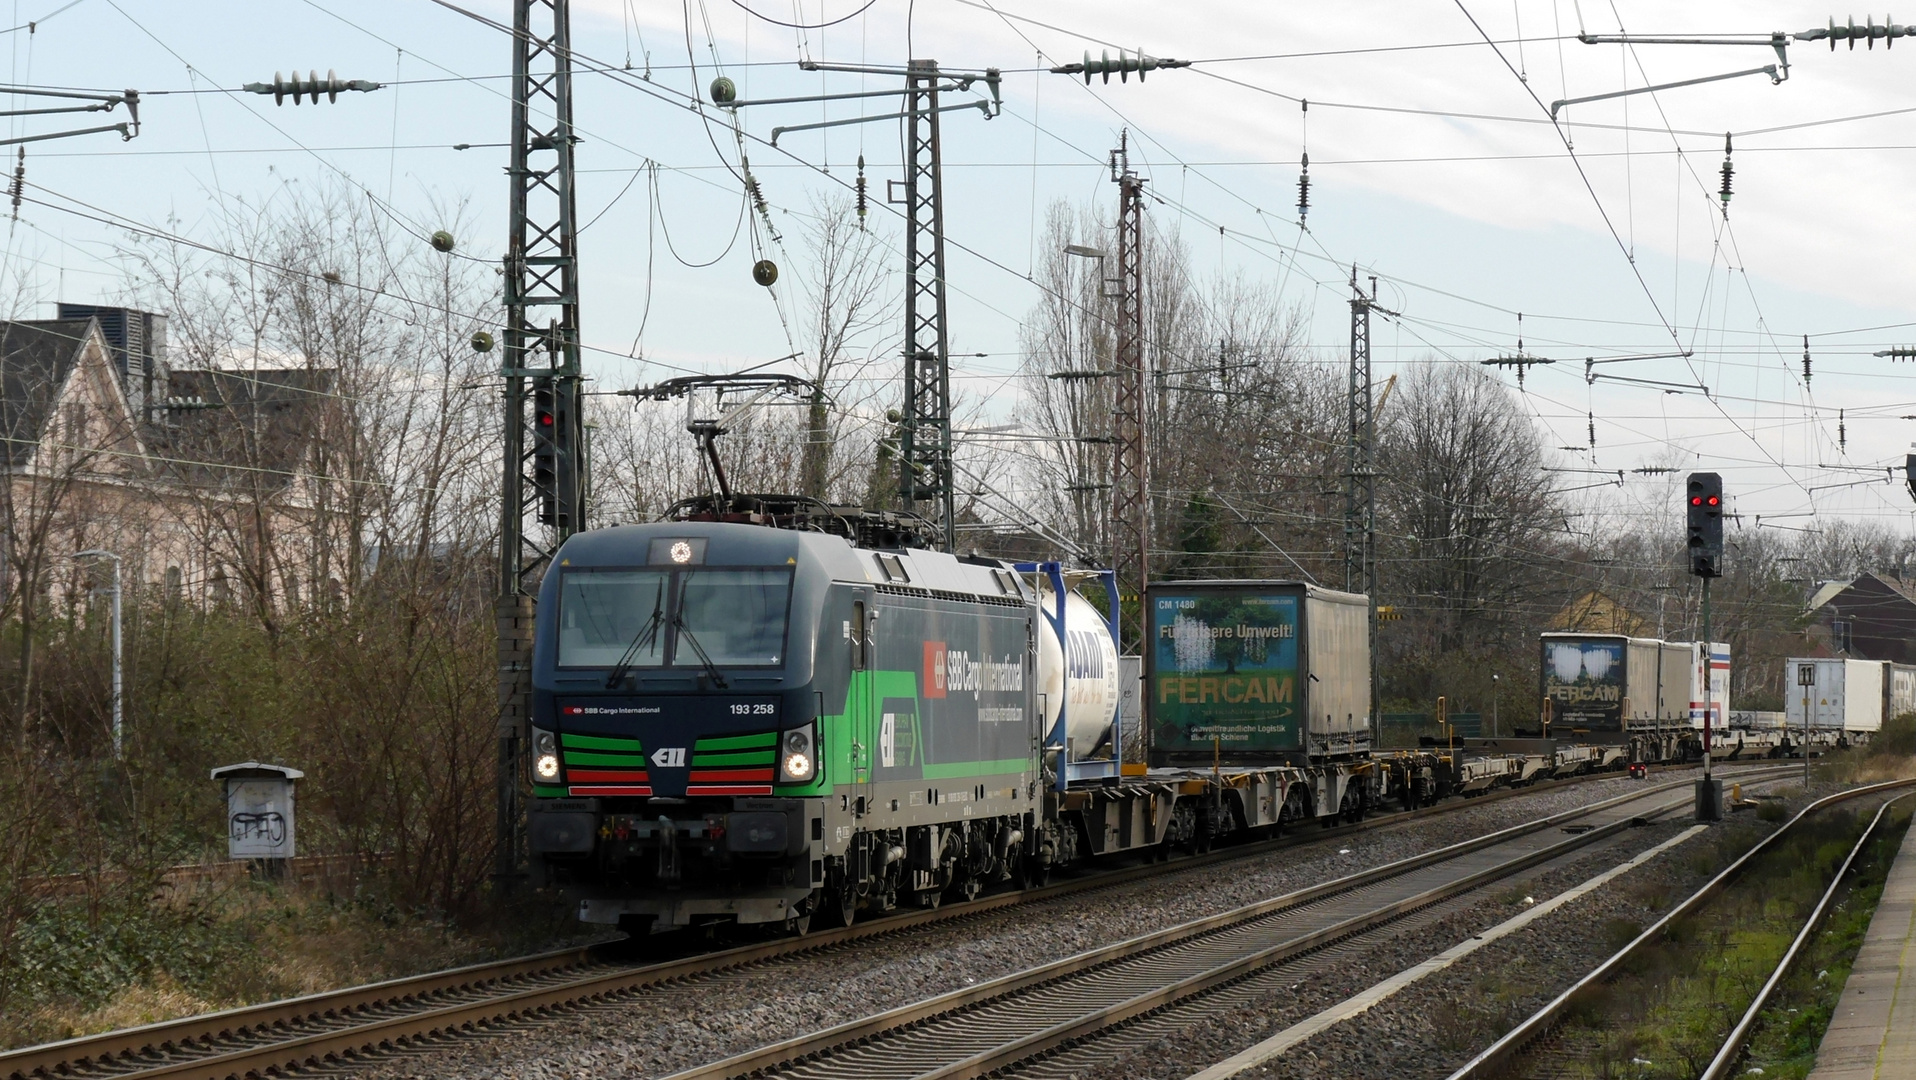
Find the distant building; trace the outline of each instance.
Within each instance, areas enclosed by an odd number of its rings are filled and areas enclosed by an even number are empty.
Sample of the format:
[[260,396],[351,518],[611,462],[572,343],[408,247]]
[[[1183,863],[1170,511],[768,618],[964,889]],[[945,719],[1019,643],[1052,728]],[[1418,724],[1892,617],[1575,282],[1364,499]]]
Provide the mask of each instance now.
[[129,587],[148,585],[182,601],[243,603],[267,613],[336,586],[320,553],[325,546],[320,453],[334,414],[336,374],[327,370],[171,371],[165,357],[166,317],[130,309],[61,304],[56,320],[0,321],[0,468],[0,583],[24,572],[39,576],[38,589],[52,590],[78,550],[101,547],[122,556]]
[[97,320],[132,413],[143,423],[153,423],[169,395],[165,358],[167,319],[165,315],[118,307],[58,303],[57,319],[61,321]]
[[1821,646],[1831,655],[1916,665],[1916,587],[1892,575],[1866,573],[1847,583],[1833,582],[1820,587],[1810,601],[1806,631],[1812,647]]
[[1548,628],[1552,631],[1635,636],[1644,636],[1649,628],[1645,620],[1605,593],[1593,590],[1583,594],[1563,607],[1551,620]]

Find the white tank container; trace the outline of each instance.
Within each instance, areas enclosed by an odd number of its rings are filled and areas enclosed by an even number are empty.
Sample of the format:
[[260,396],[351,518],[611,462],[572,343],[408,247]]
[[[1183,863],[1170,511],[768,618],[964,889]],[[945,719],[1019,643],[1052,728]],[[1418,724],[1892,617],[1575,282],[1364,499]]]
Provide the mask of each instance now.
[[[1047,616],[1038,621],[1038,692],[1043,695],[1046,736],[1056,719],[1060,700],[1064,702],[1065,734],[1073,751],[1073,760],[1110,756],[1109,734],[1120,705],[1120,671],[1117,651],[1104,618],[1090,602],[1075,592],[1066,592],[1063,645]],[[1039,577],[1040,606],[1047,615],[1056,611],[1056,603],[1046,579]]]

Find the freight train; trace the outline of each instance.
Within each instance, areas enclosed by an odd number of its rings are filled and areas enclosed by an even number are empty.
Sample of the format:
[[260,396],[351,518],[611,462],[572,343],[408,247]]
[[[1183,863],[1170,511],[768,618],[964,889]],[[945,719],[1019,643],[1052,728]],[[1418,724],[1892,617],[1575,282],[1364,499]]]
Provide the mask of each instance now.
[[1812,738],[1823,734],[1844,742],[1865,741],[1886,722],[1916,710],[1916,666],[1890,662],[1840,658],[1791,658],[1784,660],[1784,698],[1786,708],[1777,720],[1784,731],[1808,731]]
[[[941,553],[911,516],[849,509],[791,496],[730,496],[687,500],[658,522],[581,532],[563,543],[541,585],[533,652],[527,836],[535,881],[566,890],[583,920],[649,930],[732,923],[798,930],[879,911],[969,898],[996,882],[1043,882],[1055,867],[1117,852],[1200,851],[1227,834],[1356,820],[1388,800],[1407,806],[1622,762],[1618,749],[1551,745],[1382,751],[1371,747],[1366,598],[1289,582],[1153,585],[1144,689],[1122,679],[1110,574]],[[1140,694],[1153,760],[1132,762],[1123,745],[1122,698]],[[1078,591],[1092,580],[1104,585],[1102,607]]]
[[1724,643],[1676,642],[1611,634],[1547,633],[1540,636],[1539,696],[1545,707],[1540,733],[1591,743],[1629,745],[1636,760],[1667,760],[1701,756],[1701,734],[1707,724],[1713,736],[1729,729],[1730,647]]
[[[1798,756],[1806,745],[1812,754],[1865,741],[1888,718],[1916,709],[1916,666],[1848,659],[1785,659],[1786,710],[1782,712],[1733,711],[1729,705],[1730,647],[1723,643],[1675,642],[1607,634],[1547,633],[1542,635],[1539,692],[1545,708],[1539,732],[1582,744],[1624,744],[1632,761],[1700,760],[1706,723],[1711,734],[1709,752],[1714,759]],[[1809,723],[1804,722],[1804,700],[1809,702]]]

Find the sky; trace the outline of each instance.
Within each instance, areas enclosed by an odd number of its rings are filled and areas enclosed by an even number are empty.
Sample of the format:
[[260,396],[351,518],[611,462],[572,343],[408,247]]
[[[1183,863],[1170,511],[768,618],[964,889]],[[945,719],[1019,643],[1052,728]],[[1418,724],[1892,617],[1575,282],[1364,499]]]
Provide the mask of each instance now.
[[[1871,353],[1916,342],[1916,201],[1907,196],[1916,153],[1916,39],[1855,48],[1803,40],[1787,46],[1787,80],[1762,73],[1557,108],[1552,102],[1775,65],[1768,34],[1822,27],[1832,12],[1779,2],[1244,2],[1173,5],[1104,0],[574,0],[575,94],[583,331],[588,373],[603,390],[765,363],[803,346],[792,330],[805,224],[818,198],[848,191],[862,152],[875,201],[871,227],[896,251],[897,219],[876,204],[899,173],[899,125],[885,121],[788,134],[769,147],[771,127],[892,112],[888,98],[740,110],[750,163],[786,245],[754,252],[754,222],[741,223],[738,149],[725,114],[689,106],[720,71],[749,99],[886,89],[895,78],[800,71],[798,60],[880,65],[931,57],[947,69],[1001,70],[1002,114],[948,113],[942,119],[954,379],[969,404],[1015,424],[1020,320],[1041,296],[1029,278],[1051,202],[1115,208],[1106,156],[1124,131],[1155,234],[1178,236],[1201,275],[1254,280],[1307,313],[1310,343],[1330,360],[1348,345],[1349,276],[1377,277],[1382,314],[1372,329],[1378,381],[1434,360],[1478,361],[1523,351],[1554,363],[1499,371],[1542,430],[1556,470],[1538,481],[1564,490],[1626,478],[1574,496],[1676,522],[1669,477],[1631,472],[1648,466],[1721,471],[1740,528],[1812,528],[1831,515],[1912,528],[1901,466],[1916,431],[1916,365]],[[6,0],[11,84],[141,90],[139,137],[98,134],[30,144],[25,202],[7,230],[5,279],[27,273],[48,301],[113,302],[126,286],[117,251],[135,228],[210,242],[222,217],[297,183],[363,188],[422,237],[464,206],[460,255],[496,261],[506,240],[509,37],[475,17],[511,22],[503,0],[373,0]],[[331,71],[388,85],[329,104],[286,105],[238,89],[282,71]],[[1047,68],[1119,48],[1195,62],[1139,80],[1086,81]],[[1744,40],[1752,44],[1584,44],[1578,33]],[[14,136],[97,125],[86,116],[9,117]],[[766,291],[750,279],[760,253],[784,263],[786,285]],[[1726,132],[1733,133],[1734,193],[1725,215],[1717,194]],[[1295,210],[1298,161],[1308,151],[1313,186],[1306,228]],[[1586,357],[1688,354],[1586,366]]]

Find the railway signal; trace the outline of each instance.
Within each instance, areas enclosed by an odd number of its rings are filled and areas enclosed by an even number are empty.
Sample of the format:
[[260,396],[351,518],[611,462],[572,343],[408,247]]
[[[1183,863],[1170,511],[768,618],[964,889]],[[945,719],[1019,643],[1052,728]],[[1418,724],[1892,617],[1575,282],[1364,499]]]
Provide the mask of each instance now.
[[563,404],[550,379],[536,379],[534,389],[534,437],[532,478],[538,505],[538,519],[542,524],[570,526],[571,506],[561,507],[561,485],[573,464],[569,449],[560,435],[566,428],[568,418],[563,415]]
[[1687,544],[1692,574],[1706,579],[1721,576],[1721,561],[1724,549],[1722,524],[1723,508],[1723,489],[1720,475],[1713,473],[1691,473],[1687,485]]
[[1703,775],[1696,788],[1696,820],[1712,822],[1721,818],[1721,784],[1712,777],[1712,731],[1714,716],[1710,707],[1713,647],[1710,599],[1710,580],[1720,575],[1723,550],[1723,487],[1720,473],[1690,473],[1686,487],[1687,546],[1692,574],[1701,578],[1701,638],[1704,656]]

